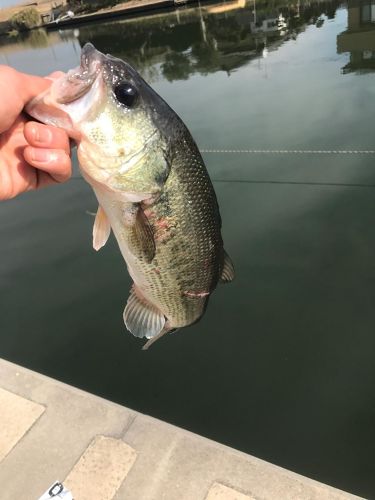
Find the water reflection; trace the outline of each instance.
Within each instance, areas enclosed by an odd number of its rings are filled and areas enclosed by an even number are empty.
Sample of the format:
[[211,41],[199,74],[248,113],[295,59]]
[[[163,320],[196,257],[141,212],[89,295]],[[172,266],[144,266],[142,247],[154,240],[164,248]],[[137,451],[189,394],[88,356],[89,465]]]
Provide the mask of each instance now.
[[212,6],[201,6],[195,9],[184,9],[168,14],[152,16],[141,20],[121,21],[116,24],[118,38],[114,41],[107,22],[98,26],[85,26],[80,31],[80,44],[90,41],[100,50],[131,61],[149,79],[156,79],[159,73],[169,81],[188,79],[195,72],[204,75],[222,70],[229,74],[257,57],[265,57],[269,51],[275,50],[285,41],[296,38],[309,24],[322,25],[322,14],[329,19],[334,17],[339,1],[298,4],[286,2],[277,7],[270,7],[266,4],[253,1],[245,3],[241,0]]
[[348,23],[347,30],[337,37],[337,53],[350,52],[350,61],[341,69],[344,74],[353,72],[358,73],[366,73],[375,71],[375,5],[373,1],[369,0],[349,0],[348,5]]
[[[6,54],[25,48],[53,47],[57,43],[79,39],[80,46],[89,40],[100,50],[130,60],[140,70],[147,79],[154,81],[161,76],[169,81],[188,79],[192,75],[196,73],[204,75],[223,70],[229,75],[237,69],[257,57],[266,57],[269,52],[277,49],[283,42],[294,39],[310,25],[321,26],[324,21],[322,16],[332,19],[340,2],[295,3],[285,2],[276,7],[254,1],[246,2],[241,0],[233,2],[227,2],[194,8],[180,9],[174,12],[149,16],[141,19],[130,19],[84,26],[79,29],[47,33],[42,30],[34,31],[20,37],[16,40],[3,38],[1,53],[7,64]],[[116,37],[114,37],[111,27],[116,25]],[[71,46],[77,54],[76,44]]]

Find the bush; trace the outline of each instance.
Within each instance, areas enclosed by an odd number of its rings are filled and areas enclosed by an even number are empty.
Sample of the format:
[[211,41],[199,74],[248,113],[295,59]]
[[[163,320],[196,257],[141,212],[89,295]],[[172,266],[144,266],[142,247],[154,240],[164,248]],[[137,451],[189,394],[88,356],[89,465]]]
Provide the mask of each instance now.
[[13,28],[19,31],[30,29],[40,24],[41,24],[41,17],[38,11],[33,7],[23,10],[13,15],[10,20],[11,24]]
[[75,14],[88,13],[92,13],[104,8],[111,8],[119,3],[124,0],[68,0],[67,4],[69,8],[75,12]]

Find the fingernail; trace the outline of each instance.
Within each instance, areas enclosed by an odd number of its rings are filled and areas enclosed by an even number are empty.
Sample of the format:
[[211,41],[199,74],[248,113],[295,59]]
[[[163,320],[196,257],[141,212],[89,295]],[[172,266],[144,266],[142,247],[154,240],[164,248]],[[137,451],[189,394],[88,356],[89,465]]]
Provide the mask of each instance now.
[[54,152],[42,149],[37,148],[33,148],[31,154],[32,160],[37,162],[44,163],[50,162],[56,159],[56,155]]
[[51,142],[52,138],[52,133],[47,127],[43,126],[36,125],[32,128],[34,128],[35,140],[38,142],[42,144],[48,144]]

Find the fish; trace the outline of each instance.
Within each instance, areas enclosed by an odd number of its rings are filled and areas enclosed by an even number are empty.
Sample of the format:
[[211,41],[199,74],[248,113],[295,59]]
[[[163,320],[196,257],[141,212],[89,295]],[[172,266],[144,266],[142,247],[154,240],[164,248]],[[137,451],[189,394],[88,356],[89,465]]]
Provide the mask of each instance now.
[[100,52],[88,42],[81,50],[80,65],[53,81],[49,89],[33,99],[26,107],[26,113],[41,122],[64,129],[76,143],[80,172],[93,189],[99,204],[93,228],[93,249],[98,250],[104,246],[113,231],[133,282],[123,315],[126,328],[136,337],[147,339],[146,349],[156,340],[165,334],[195,323],[203,316],[210,296],[218,284],[231,282],[234,277],[234,265],[224,249],[221,231],[221,219],[216,195],[199,149],[183,121],[128,62]]

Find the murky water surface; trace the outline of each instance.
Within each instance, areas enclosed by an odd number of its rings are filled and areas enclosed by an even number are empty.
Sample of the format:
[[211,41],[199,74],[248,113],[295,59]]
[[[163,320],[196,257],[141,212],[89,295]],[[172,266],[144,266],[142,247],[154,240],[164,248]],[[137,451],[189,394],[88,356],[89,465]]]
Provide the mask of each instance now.
[[[375,263],[375,154],[272,153],[205,153],[205,159],[221,205],[225,245],[236,265],[237,281],[216,291],[201,322],[160,341],[148,352],[123,328],[122,313],[131,283],[114,239],[97,255],[90,244],[96,202],[88,184],[78,180],[0,204],[0,295],[1,301],[0,356],[309,476],[365,496],[375,497],[374,453],[375,449]],[[14,44],[1,40],[0,62],[40,75],[77,65],[81,45],[90,40],[102,51],[130,60],[182,117],[203,150],[374,150],[375,81],[375,10],[365,2],[292,4],[277,2],[246,4],[240,0],[134,19],[86,25],[74,31],[36,32]]]

